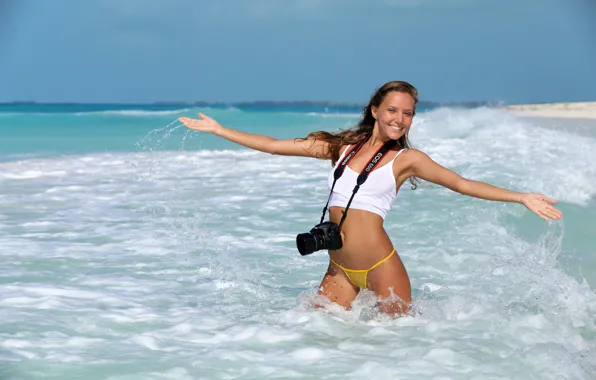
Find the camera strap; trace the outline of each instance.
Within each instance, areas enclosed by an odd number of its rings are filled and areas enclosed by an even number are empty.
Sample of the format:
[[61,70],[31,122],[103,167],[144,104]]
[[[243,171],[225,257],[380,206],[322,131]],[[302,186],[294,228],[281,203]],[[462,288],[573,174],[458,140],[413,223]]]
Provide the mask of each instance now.
[[[344,213],[341,219],[339,226],[340,229],[347,215],[348,210],[355,195],[358,191],[361,185],[365,182],[369,175],[377,164],[388,151],[391,148],[398,142],[395,140],[389,140],[374,154],[367,165],[362,170],[357,178],[356,185],[353,190],[353,192],[345,208]],[[335,184],[342,175],[346,167],[351,160],[368,140],[369,140],[372,134],[370,134],[360,141],[352,150],[349,154],[347,154],[334,171],[334,179],[327,202],[324,208],[320,223],[323,223],[325,216]]]

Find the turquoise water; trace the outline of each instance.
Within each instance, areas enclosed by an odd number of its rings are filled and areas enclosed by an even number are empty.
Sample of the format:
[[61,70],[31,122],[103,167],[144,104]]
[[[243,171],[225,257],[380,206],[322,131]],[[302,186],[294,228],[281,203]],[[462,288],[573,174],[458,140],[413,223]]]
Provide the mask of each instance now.
[[520,119],[498,110],[440,108],[420,111],[411,135],[413,143],[437,161],[468,177],[517,190],[542,192],[558,200],[564,221],[548,224],[518,205],[471,199],[427,183],[414,191],[403,187],[385,225],[411,276],[415,299],[415,315],[391,320],[373,311],[374,297],[365,290],[350,310],[314,310],[309,306],[328,261],[322,252],[301,258],[294,245],[295,234],[308,231],[319,217],[327,195],[326,178],[330,163],[305,158],[279,157],[246,150],[214,137],[188,132],[174,122],[177,117],[202,111],[234,128],[284,138],[301,137],[314,130],[348,128],[357,120],[359,109],[178,108],[164,105],[158,109],[127,106],[93,109],[73,107],[3,109],[0,113],[0,288],[0,379],[240,379],[285,378],[470,379],[590,379],[596,378],[596,239],[593,232],[596,228],[596,129],[579,120]]
[[[41,156],[51,157],[63,154],[80,154],[102,152],[135,152],[147,148],[158,150],[178,150],[182,148],[180,138],[166,138],[157,143],[162,134],[152,143],[140,148],[138,143],[152,130],[162,128],[181,115],[194,116],[199,110],[218,117],[223,117],[238,128],[243,128],[264,133],[274,133],[281,138],[288,138],[309,131],[309,127],[345,126],[349,127],[352,120],[351,115],[358,115],[362,109],[352,106],[325,107],[321,106],[287,107],[276,108],[261,106],[232,107],[228,106],[192,108],[182,106],[136,105],[0,105],[0,131],[2,135],[0,142],[0,160],[10,159],[16,155]],[[206,147],[210,149],[238,149],[231,143],[207,136],[198,141],[187,141],[190,151]],[[338,118],[344,122],[337,123]]]

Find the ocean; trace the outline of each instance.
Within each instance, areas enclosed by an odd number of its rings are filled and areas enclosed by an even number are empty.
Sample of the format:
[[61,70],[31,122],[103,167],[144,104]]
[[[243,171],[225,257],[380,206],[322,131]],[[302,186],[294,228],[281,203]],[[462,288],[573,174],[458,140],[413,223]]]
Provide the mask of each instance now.
[[297,251],[294,238],[317,223],[328,194],[326,183],[330,162],[304,158],[274,156],[249,150],[216,137],[185,130],[175,119],[204,112],[229,127],[279,138],[303,137],[311,131],[346,129],[355,124],[361,110],[356,107],[186,107],[171,105],[24,105],[0,106],[0,379],[252,379],[275,378],[316,379],[586,379],[596,379],[596,128],[579,119],[524,119],[488,107],[436,107],[419,110],[410,137],[413,145],[463,176],[519,191],[536,191],[556,199],[564,220],[548,223],[518,205],[472,199],[425,182],[415,190],[404,184],[385,225],[411,277],[414,300],[413,315],[392,319],[375,312],[373,295],[363,290],[350,311],[313,309],[312,300],[329,261],[322,251],[303,258]]

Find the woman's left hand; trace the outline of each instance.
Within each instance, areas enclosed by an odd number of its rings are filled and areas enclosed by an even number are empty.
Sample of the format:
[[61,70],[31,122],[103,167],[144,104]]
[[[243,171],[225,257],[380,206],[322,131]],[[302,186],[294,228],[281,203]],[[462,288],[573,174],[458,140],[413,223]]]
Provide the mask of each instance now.
[[547,221],[554,220],[560,220],[562,217],[562,212],[556,208],[551,205],[557,204],[555,200],[549,198],[542,194],[532,193],[528,193],[521,196],[520,202],[530,210],[539,216],[543,219]]

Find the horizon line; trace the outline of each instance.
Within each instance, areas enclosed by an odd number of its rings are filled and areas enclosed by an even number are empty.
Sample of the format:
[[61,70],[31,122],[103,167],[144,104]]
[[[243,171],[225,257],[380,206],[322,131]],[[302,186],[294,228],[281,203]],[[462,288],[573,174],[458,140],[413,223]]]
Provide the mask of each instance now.
[[[308,105],[331,106],[367,106],[365,102],[334,101],[316,100],[282,100],[278,101],[274,100],[235,101],[204,101],[200,100],[194,101],[157,101],[135,102],[90,102],[68,101],[34,101],[16,100],[14,101],[0,101],[0,105],[165,105],[185,105],[189,106],[202,105]],[[487,101],[483,100],[473,101],[436,101],[420,100],[417,105],[433,105],[456,104],[505,104],[505,102],[499,101]]]

